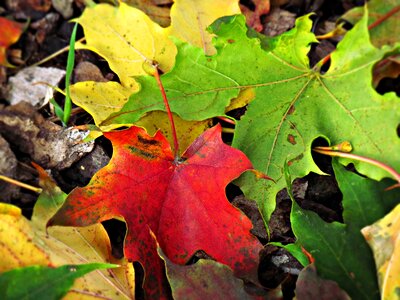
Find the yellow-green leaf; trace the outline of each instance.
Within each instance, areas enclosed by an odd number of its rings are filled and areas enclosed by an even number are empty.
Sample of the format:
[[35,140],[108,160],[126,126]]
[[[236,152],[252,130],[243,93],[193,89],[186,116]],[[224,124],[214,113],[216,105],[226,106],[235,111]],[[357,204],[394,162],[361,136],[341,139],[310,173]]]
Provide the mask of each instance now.
[[[185,151],[199,135],[212,126],[212,120],[208,119],[203,121],[188,121],[184,120],[177,115],[173,114],[174,121],[181,152]],[[171,127],[167,113],[162,111],[154,111],[147,114],[137,122],[136,121],[134,125],[146,128],[148,134],[153,135],[160,129],[162,133],[168,140],[171,145],[173,145],[173,136],[171,131]]]
[[400,203],[388,214],[383,218],[372,225],[363,228],[362,233],[372,249],[374,254],[382,300],[395,300],[400,298],[400,215]]
[[[74,103],[83,108],[93,116],[95,124],[100,127],[102,131],[108,131],[122,125],[132,125],[114,122],[107,117],[118,112],[127,101],[130,95],[137,91],[138,86],[133,77],[146,74],[143,68],[143,63],[147,60],[156,60],[164,72],[169,71],[175,63],[176,45],[167,37],[172,34],[184,40],[202,48],[209,53],[214,51],[211,42],[212,35],[206,31],[206,27],[221,16],[235,14],[240,12],[237,0],[222,0],[217,7],[211,1],[177,0],[173,6],[171,13],[172,23],[169,28],[162,28],[141,11],[121,2],[119,8],[106,4],[100,4],[92,8],[87,8],[83,14],[77,21],[83,26],[87,44],[77,47],[89,49],[103,56],[108,62],[112,70],[119,76],[121,83],[113,82],[80,82],[70,87],[71,97]],[[187,122],[175,117],[176,122],[180,122],[178,136],[183,150],[202,132],[209,127],[209,121],[193,122]],[[144,116],[136,125],[145,127],[151,135],[155,129],[159,129],[168,136],[170,131],[170,125],[164,113],[157,112]],[[247,105],[249,97],[244,97],[237,103]],[[103,127],[102,122],[107,119],[109,125]]]

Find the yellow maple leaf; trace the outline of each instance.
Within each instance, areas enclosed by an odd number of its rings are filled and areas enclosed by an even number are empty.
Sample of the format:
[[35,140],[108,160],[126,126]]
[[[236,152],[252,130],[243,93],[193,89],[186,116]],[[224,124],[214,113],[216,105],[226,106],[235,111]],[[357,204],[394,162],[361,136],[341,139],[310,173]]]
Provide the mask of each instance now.
[[[177,50],[173,42],[169,39],[169,35],[174,35],[192,44],[203,48],[208,55],[215,51],[211,43],[212,35],[206,31],[206,27],[218,18],[222,16],[240,13],[239,5],[237,0],[223,0],[217,5],[209,0],[176,0],[171,11],[172,22],[170,27],[164,29],[155,23],[141,11],[124,3],[120,3],[119,8],[106,4],[99,4],[92,8],[88,8],[77,21],[84,29],[86,40],[86,45],[80,45],[76,48],[84,48],[92,50],[105,58],[109,63],[111,69],[119,76],[121,83],[113,82],[80,82],[70,87],[71,97],[74,103],[83,108],[93,116],[96,125],[100,127],[104,132],[126,124],[113,124],[102,127],[102,122],[114,113],[118,112],[128,100],[129,96],[139,88],[133,77],[146,74],[142,66],[145,61],[155,60],[159,63],[162,71],[167,72],[173,67]],[[194,122],[184,121],[177,116],[173,117],[178,122],[181,133],[178,133],[182,151],[194,140],[196,136],[209,127],[211,121]],[[164,112],[157,112],[143,117],[136,125],[145,127],[151,134],[154,127],[158,127],[163,133],[168,135],[170,126]]]
[[[74,103],[79,106],[84,108],[93,118],[96,125],[98,126],[112,114],[119,111],[121,109],[128,99],[130,94],[132,94],[132,90],[123,86],[119,83],[114,81],[104,82],[84,81],[86,82],[79,82],[71,86],[70,87],[70,93]],[[103,127],[101,128],[105,131],[121,126],[121,124],[117,124],[117,126]]]
[[375,262],[378,272],[378,279],[381,292],[381,299],[386,300],[395,300],[400,298],[400,203],[388,214],[383,218],[372,225],[363,228],[362,233],[372,249],[374,253]]
[[212,44],[212,35],[205,29],[218,18],[229,15],[240,14],[240,9],[238,1],[226,0],[220,0],[216,5],[215,1],[207,0],[175,0],[175,4],[171,7],[171,21],[170,34],[181,39],[182,40],[196,46],[203,48],[204,52],[209,55],[215,54],[216,50]]
[[42,197],[35,206],[31,222],[22,216],[19,208],[9,204],[0,203],[0,254],[2,258],[0,262],[0,272],[4,272],[15,268],[35,265],[50,266],[59,266],[67,264],[80,264],[92,262],[108,262],[120,264],[121,268],[109,270],[97,270],[77,279],[69,293],[62,299],[93,299],[97,297],[105,297],[111,299],[121,299],[134,298],[134,273],[132,265],[123,260],[118,260],[112,257],[110,242],[107,233],[101,224],[81,228],[65,227],[51,227],[46,231],[46,223],[59,208],[66,196],[47,175],[44,170],[40,169],[41,184],[43,188]]
[[138,87],[133,77],[148,74],[143,70],[142,66],[145,61],[157,61],[161,70],[165,72],[171,69],[174,64],[174,58],[177,51],[175,45],[169,38],[165,29],[153,21],[143,12],[124,3],[120,3],[118,8],[107,4],[100,4],[86,8],[82,15],[77,21],[84,29],[86,41],[86,45],[80,45],[79,48],[85,48],[94,51],[106,59],[110,67],[118,76],[122,85],[133,90]]

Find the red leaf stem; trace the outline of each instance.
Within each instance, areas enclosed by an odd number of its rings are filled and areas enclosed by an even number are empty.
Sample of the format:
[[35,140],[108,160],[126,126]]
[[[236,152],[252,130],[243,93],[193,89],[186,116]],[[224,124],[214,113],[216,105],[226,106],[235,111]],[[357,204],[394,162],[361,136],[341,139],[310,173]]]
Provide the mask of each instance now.
[[164,103],[170,123],[173,137],[174,145],[174,155],[175,159],[179,158],[179,145],[175,126],[173,118],[165,90],[162,83],[157,66],[155,68],[154,76],[156,80],[162,95]]

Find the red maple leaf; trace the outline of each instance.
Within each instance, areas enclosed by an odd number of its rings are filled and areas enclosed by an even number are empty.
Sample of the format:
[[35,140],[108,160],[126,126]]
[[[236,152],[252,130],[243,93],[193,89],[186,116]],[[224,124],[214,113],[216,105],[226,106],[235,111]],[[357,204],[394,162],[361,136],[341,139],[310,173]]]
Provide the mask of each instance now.
[[18,40],[22,32],[22,28],[24,27],[20,24],[16,22],[7,19],[3,17],[0,17],[0,26],[1,30],[0,39],[0,65],[6,66],[10,66],[10,65],[7,61],[6,56],[6,52],[7,48]]
[[239,210],[230,204],[226,199],[225,188],[229,182],[236,178],[243,172],[252,168],[250,161],[242,152],[223,143],[221,136],[221,129],[218,125],[204,132],[185,152],[179,160],[175,159],[168,142],[159,131],[154,137],[149,136],[142,128],[135,127],[122,131],[103,134],[112,142],[114,151],[113,156],[108,165],[95,174],[87,187],[73,189],[63,206],[49,222],[48,226],[54,225],[85,226],[119,216],[126,220],[128,229],[124,247],[125,256],[130,260],[141,262],[145,271],[145,289],[149,298],[162,298],[167,295],[165,275],[162,262],[157,253],[157,246],[149,230],[154,233],[163,251],[172,262],[184,265],[197,250],[201,249],[218,261],[231,267],[237,276],[256,281],[259,256],[262,245],[249,231],[252,227],[250,220]]

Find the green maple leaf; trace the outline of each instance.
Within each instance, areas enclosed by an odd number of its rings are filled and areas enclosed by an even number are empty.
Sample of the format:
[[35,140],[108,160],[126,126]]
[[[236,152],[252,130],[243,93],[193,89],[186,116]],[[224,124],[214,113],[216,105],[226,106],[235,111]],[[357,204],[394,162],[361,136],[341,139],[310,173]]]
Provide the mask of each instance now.
[[21,268],[17,268],[0,274],[0,295],[3,299],[7,299],[11,300],[16,299],[45,299],[61,299],[70,289],[73,286],[75,279],[83,276],[88,273],[98,269],[114,268],[119,266],[118,265],[102,263],[89,263],[91,264],[71,265],[65,265],[55,268],[43,266],[30,266]]
[[[297,203],[293,202],[291,217],[292,228],[298,243],[304,247],[314,257],[317,270],[322,277],[336,281],[353,299],[379,299],[379,291],[374,260],[371,250],[361,233],[362,228],[373,223],[384,216],[399,202],[399,190],[383,191],[388,185],[388,181],[378,182],[365,178],[346,170],[334,160],[333,166],[338,183],[343,195],[343,214],[344,224],[336,222],[328,223],[324,222],[316,213],[301,209]],[[290,179],[288,178],[288,185],[290,190]]]
[[[333,144],[350,141],[356,154],[377,159],[395,168],[400,168],[400,141],[396,132],[400,117],[399,101],[394,93],[379,95],[371,85],[371,72],[373,65],[389,53],[399,52],[399,45],[395,48],[383,47],[377,50],[369,41],[367,25],[367,13],[347,34],[331,57],[331,66],[327,73],[321,74],[318,68],[310,68],[307,55],[311,43],[316,42],[314,34],[310,32],[312,23],[308,16],[299,18],[294,29],[271,41],[264,51],[258,38],[249,38],[244,16],[225,17],[214,23],[211,29],[217,36],[213,41],[217,51],[217,55],[205,56],[200,49],[177,41],[178,53],[175,67],[162,77],[172,111],[189,120],[200,120],[223,114],[227,105],[243,88],[254,88],[257,97],[249,105],[246,113],[237,124],[233,145],[243,151],[250,159],[255,167],[275,179],[277,184],[255,179],[253,175],[243,176],[239,183],[247,196],[257,201],[264,217],[267,221],[275,207],[275,194],[284,187],[283,167],[285,160],[289,162],[291,175],[301,177],[311,172],[321,173],[311,157],[311,144],[318,137],[323,137]],[[121,112],[113,117],[110,122],[130,123],[148,111],[164,109],[155,79],[149,76],[139,77],[140,91],[132,96]],[[375,179],[380,179],[388,175],[383,171],[360,162],[354,162],[358,171]],[[345,165],[351,161],[342,159]]]

